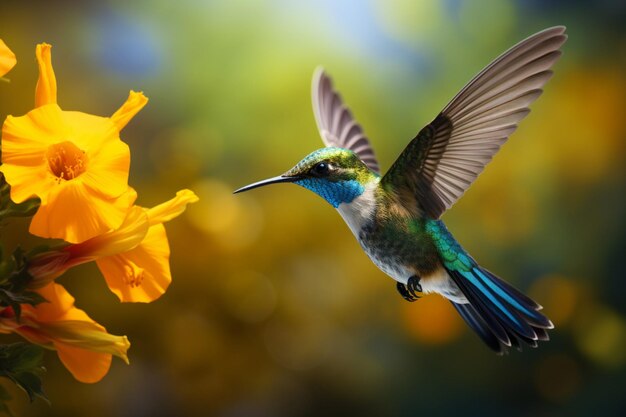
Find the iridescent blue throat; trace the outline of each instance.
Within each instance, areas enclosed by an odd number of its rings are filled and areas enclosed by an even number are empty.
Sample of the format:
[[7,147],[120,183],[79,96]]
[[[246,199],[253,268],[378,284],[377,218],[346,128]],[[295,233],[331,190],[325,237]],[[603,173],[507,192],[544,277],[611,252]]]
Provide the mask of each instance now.
[[362,194],[365,190],[364,186],[355,180],[351,180],[334,182],[323,179],[313,178],[302,179],[294,182],[314,192],[322,197],[332,205],[333,207],[338,208],[341,203],[350,203],[357,197]]

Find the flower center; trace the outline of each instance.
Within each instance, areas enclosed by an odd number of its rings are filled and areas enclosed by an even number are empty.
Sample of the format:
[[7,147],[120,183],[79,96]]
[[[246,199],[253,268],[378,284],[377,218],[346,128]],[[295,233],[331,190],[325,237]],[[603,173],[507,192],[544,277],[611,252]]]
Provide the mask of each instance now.
[[128,262],[124,267],[125,276],[124,281],[127,286],[134,288],[141,286],[144,279],[145,274],[145,270],[139,267],[132,262]]
[[73,143],[69,141],[59,142],[48,147],[46,154],[46,158],[51,172],[60,180],[70,180],[75,178],[85,172],[87,159],[85,152],[80,149]]

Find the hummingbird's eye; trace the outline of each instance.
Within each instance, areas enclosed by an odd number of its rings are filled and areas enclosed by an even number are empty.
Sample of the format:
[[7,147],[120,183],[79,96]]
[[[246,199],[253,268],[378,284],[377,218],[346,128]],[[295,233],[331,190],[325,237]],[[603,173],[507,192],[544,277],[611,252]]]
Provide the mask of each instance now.
[[315,175],[319,176],[323,176],[327,175],[330,170],[330,165],[326,162],[321,162],[317,164],[311,169],[311,172]]

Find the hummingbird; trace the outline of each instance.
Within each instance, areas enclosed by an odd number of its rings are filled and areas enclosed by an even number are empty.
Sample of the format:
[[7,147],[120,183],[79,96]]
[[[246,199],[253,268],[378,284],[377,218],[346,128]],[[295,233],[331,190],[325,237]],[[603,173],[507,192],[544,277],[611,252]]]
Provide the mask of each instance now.
[[325,147],[312,152],[283,174],[239,188],[236,193],[275,183],[295,183],[321,196],[339,212],[367,255],[378,268],[395,280],[396,289],[405,300],[413,302],[425,294],[437,293],[449,300],[461,316],[489,348],[502,355],[512,347],[520,350],[523,345],[537,347],[539,341],[549,341],[548,330],[555,326],[542,312],[539,304],[476,262],[453,237],[440,218],[465,192],[530,111],[529,106],[541,95],[543,86],[552,76],[551,68],[561,55],[560,47],[566,42],[565,26],[556,26],[541,31],[520,42],[502,54],[471,79],[432,121],[416,134],[386,173],[382,175],[371,144],[334,87],[330,78],[321,67],[315,71],[312,84],[312,100],[315,119]]

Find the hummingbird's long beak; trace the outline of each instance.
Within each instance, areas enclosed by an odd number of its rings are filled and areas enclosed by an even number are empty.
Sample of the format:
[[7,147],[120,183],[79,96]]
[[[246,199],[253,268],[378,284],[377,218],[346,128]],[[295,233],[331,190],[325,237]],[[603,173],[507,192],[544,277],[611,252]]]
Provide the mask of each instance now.
[[275,177],[256,182],[240,188],[235,191],[234,190],[234,194],[250,190],[259,187],[271,184],[289,182],[295,182],[302,177],[296,176],[287,176],[281,175],[276,177]]

